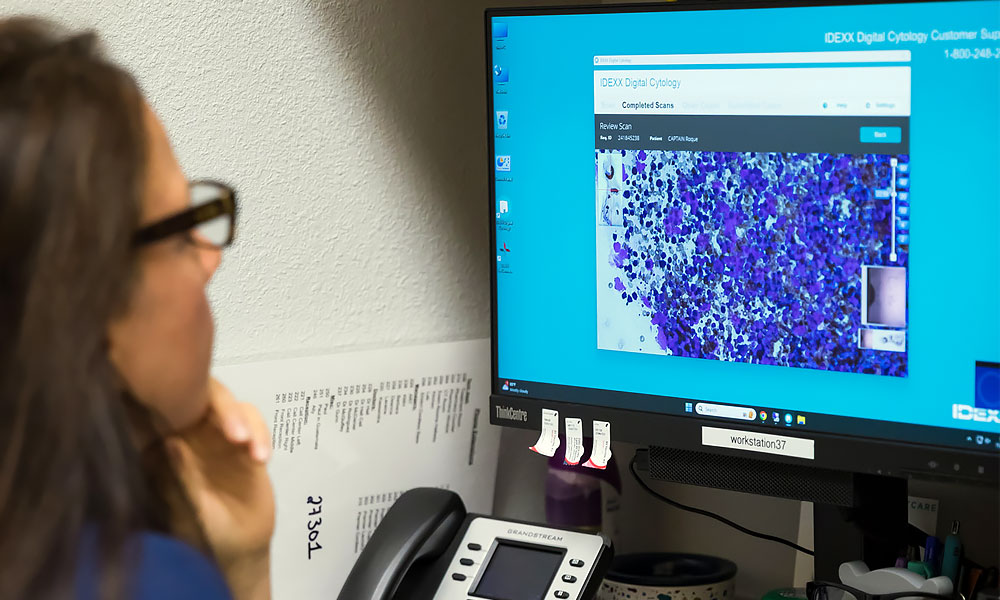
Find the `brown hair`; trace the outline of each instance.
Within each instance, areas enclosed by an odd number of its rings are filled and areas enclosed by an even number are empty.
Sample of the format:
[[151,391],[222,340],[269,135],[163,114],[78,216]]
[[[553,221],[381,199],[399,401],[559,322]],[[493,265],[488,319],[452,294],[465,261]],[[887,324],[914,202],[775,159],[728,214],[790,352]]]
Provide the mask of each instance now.
[[131,75],[99,55],[94,34],[66,36],[41,20],[15,19],[0,21],[0,598],[72,597],[77,560],[83,554],[97,558],[103,597],[120,594],[127,567],[124,546],[132,533],[145,529],[169,530],[167,512],[157,482],[148,476],[134,439],[135,423],[147,417],[128,397],[108,358],[106,325],[125,305],[136,265],[131,238],[137,226],[144,186],[147,155],[143,97]]

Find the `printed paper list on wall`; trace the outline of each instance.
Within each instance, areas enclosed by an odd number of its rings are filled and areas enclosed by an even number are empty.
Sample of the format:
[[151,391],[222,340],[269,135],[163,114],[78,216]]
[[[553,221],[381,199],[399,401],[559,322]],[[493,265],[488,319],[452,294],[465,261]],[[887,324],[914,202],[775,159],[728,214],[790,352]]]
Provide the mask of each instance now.
[[405,490],[423,486],[442,487],[459,492],[469,511],[491,513],[500,431],[489,425],[489,340],[474,341],[254,363],[217,367],[214,374],[240,399],[256,404],[270,424],[274,451],[269,470],[274,484],[277,503],[277,527],[272,547],[272,585],[275,598],[335,598],[356,558],[395,499]]

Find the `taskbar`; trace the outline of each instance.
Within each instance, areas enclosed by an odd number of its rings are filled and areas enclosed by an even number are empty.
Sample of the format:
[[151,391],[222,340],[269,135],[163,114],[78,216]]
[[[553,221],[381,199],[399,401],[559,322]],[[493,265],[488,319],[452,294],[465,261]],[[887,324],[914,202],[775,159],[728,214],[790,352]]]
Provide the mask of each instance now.
[[775,433],[787,432],[818,433],[853,436],[895,442],[952,448],[966,451],[1000,454],[1000,433],[876,420],[803,411],[779,406],[740,404],[587,388],[500,378],[494,382],[493,393],[534,399],[606,407],[621,410],[648,412],[661,415],[702,419],[701,423],[712,422],[736,426],[745,425],[773,429]]

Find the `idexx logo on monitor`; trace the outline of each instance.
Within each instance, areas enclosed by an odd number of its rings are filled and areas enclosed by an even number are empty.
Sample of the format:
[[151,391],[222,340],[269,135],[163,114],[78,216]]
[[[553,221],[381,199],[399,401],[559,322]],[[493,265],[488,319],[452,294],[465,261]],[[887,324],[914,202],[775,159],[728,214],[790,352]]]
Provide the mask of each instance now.
[[953,404],[952,411],[953,418],[957,420],[987,423],[1000,423],[1000,410],[996,409],[979,408],[962,404]]
[[503,407],[497,404],[496,409],[496,417],[499,419],[527,422],[528,413],[524,410],[507,407]]

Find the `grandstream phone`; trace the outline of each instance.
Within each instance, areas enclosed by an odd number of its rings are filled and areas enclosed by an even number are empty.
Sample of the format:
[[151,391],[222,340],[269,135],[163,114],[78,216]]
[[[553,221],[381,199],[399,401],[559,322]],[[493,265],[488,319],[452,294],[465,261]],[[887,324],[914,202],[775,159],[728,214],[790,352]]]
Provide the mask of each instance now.
[[613,550],[610,540],[602,534],[591,534],[467,513],[459,496],[452,492],[434,488],[417,488],[404,493],[387,513],[360,556],[341,590],[338,600],[592,600],[611,562]]

